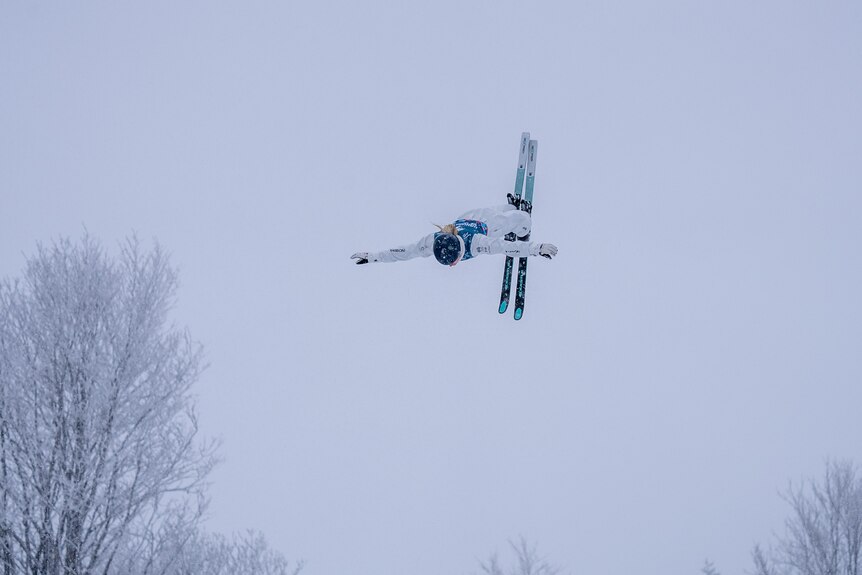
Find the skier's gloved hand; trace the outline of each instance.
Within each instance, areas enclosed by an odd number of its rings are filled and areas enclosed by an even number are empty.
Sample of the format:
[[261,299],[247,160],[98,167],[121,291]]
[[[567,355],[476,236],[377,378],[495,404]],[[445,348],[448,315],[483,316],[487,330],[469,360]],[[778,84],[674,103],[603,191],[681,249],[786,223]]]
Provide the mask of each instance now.
[[551,259],[556,256],[558,252],[558,248],[554,245],[549,243],[544,243],[540,245],[539,251],[539,255]]
[[543,243],[535,245],[531,251],[533,253],[530,255],[539,255],[551,259],[558,254],[558,249],[555,245],[548,243]]
[[356,264],[365,264],[369,263],[369,252],[357,252],[352,255],[350,259],[357,259]]

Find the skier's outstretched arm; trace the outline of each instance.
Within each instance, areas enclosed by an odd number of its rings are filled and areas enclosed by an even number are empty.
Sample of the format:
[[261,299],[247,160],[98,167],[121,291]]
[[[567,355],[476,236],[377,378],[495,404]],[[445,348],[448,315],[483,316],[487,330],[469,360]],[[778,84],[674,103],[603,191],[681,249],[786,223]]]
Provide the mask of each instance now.
[[493,238],[478,235],[473,237],[472,252],[474,256],[482,254],[502,254],[513,257],[541,256],[551,259],[557,255],[558,249],[554,244],[523,241],[507,241],[501,238]]
[[361,264],[381,262],[386,263],[404,261],[418,257],[427,257],[433,254],[434,233],[424,237],[415,243],[389,249],[381,252],[357,252],[350,257],[357,260],[356,263]]

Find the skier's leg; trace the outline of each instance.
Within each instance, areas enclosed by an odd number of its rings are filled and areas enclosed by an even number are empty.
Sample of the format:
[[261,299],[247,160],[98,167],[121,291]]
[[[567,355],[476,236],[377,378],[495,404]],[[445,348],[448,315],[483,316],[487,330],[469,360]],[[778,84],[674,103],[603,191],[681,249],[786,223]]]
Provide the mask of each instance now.
[[512,210],[501,215],[501,222],[497,233],[503,236],[509,233],[513,233],[518,237],[524,237],[530,234],[531,228],[531,217],[528,212],[519,210]]
[[512,232],[521,237],[527,235],[531,228],[531,216],[526,212],[519,210],[514,205],[507,204],[485,208],[471,210],[461,215],[458,219],[478,220],[484,222],[488,227],[488,237],[503,237],[507,234]]
[[519,237],[527,235],[531,228],[531,219],[529,213],[516,209],[512,206],[507,206],[513,209],[500,209],[494,208],[494,212],[487,214],[489,217],[483,221],[488,225],[488,236],[494,238],[504,237],[509,233],[514,233]]

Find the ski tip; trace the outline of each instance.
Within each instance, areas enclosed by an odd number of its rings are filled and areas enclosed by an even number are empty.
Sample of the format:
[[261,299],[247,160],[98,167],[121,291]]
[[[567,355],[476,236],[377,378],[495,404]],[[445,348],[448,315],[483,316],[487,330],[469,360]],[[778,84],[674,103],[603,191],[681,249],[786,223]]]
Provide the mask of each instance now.
[[514,313],[514,319],[516,320],[520,320],[523,314],[523,309],[521,308],[517,308]]
[[503,301],[505,302],[501,302],[498,310],[500,314],[504,314],[507,310],[508,306],[508,301]]

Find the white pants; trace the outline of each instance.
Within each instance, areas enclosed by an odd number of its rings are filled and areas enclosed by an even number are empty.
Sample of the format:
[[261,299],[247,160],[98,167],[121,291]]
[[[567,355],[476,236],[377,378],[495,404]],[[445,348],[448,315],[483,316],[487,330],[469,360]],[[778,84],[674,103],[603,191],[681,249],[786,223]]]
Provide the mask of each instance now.
[[482,221],[488,226],[488,238],[501,238],[510,233],[514,233],[519,237],[523,237],[529,234],[531,229],[531,218],[529,213],[518,209],[509,203],[504,205],[475,209],[460,215],[458,219],[468,219]]

